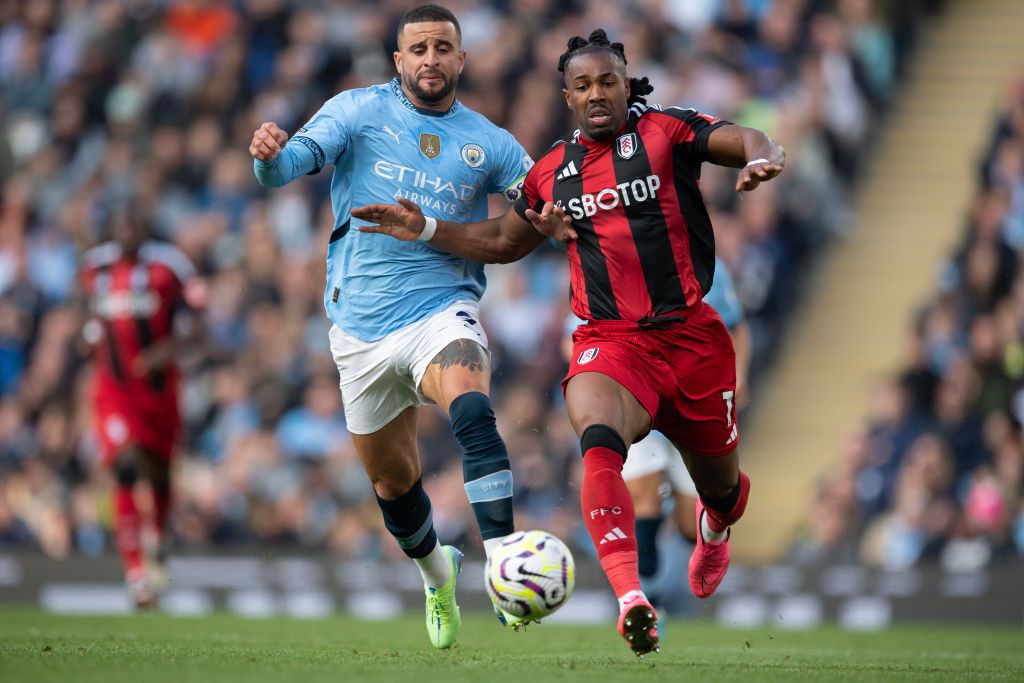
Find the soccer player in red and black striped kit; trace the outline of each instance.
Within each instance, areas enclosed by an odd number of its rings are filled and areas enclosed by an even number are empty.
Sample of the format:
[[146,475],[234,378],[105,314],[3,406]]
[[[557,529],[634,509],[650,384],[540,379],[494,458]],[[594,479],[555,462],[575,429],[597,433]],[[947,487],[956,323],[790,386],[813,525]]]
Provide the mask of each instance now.
[[652,90],[646,79],[627,78],[623,45],[609,42],[604,31],[594,31],[588,39],[573,37],[558,64],[565,78],[565,98],[580,128],[570,141],[555,144],[526,175],[522,196],[505,216],[473,224],[426,221],[414,204],[368,206],[351,212],[378,225],[361,228],[403,239],[429,239],[436,247],[478,262],[508,262],[522,257],[549,236],[568,242],[572,310],[586,322],[573,334],[573,357],[563,386],[570,419],[580,438],[584,461],[581,511],[603,568],[620,603],[619,632],[638,656],[658,648],[655,613],[640,587],[633,506],[621,473],[628,446],[656,428],[676,444],[701,496],[695,508],[700,535],[688,566],[691,588],[699,598],[710,596],[722,581],[729,563],[729,528],[743,515],[751,484],[739,468],[735,402],[736,367],[732,341],[718,314],[701,300],[711,286],[714,269],[714,234],[698,185],[702,162],[741,168],[735,190],[749,191],[783,171],[784,150],[765,134],[687,109],[648,107],[642,97]]
[[[112,469],[116,480],[113,500],[115,541],[122,558],[130,597],[138,607],[153,607],[162,584],[165,529],[171,502],[171,461],[180,426],[178,395],[179,372],[175,359],[183,343],[196,341],[198,327],[193,319],[191,332],[185,330],[179,313],[202,306],[205,287],[185,255],[172,245],[146,239],[146,226],[138,204],[127,199],[113,204],[108,217],[112,239],[86,252],[82,258],[81,281],[89,312],[83,335],[94,346],[95,366],[93,417],[101,448],[102,463]],[[142,520],[136,497],[136,483],[140,478],[149,481],[154,541],[147,568],[141,542]]]

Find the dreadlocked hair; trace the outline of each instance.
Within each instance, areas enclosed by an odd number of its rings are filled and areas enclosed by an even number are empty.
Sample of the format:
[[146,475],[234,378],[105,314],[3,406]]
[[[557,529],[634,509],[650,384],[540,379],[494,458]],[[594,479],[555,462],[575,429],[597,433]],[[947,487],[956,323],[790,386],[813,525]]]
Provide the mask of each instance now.
[[575,36],[569,39],[566,52],[559,57],[558,71],[564,73],[565,67],[570,60],[577,55],[595,52],[601,50],[607,50],[613,52],[624,64],[628,63],[624,54],[624,47],[622,43],[611,43],[604,29],[597,29],[590,34],[589,38],[585,39],[580,36]]
[[641,78],[633,77],[629,79],[630,85],[630,95],[627,101],[627,108],[636,103],[647,104],[646,96],[654,91],[654,86],[650,84],[649,80],[646,76]]
[[[604,29],[596,29],[586,39],[580,36],[574,36],[567,41],[567,50],[559,57],[558,71],[564,73],[567,64],[576,56],[604,50],[611,52],[615,57],[621,60],[624,65],[628,63],[624,53],[624,45],[619,42],[611,43]],[[651,93],[654,89],[647,77],[638,78],[634,77],[629,79],[630,89],[630,96],[627,101],[627,107],[631,106],[636,103],[646,104],[645,96]]]

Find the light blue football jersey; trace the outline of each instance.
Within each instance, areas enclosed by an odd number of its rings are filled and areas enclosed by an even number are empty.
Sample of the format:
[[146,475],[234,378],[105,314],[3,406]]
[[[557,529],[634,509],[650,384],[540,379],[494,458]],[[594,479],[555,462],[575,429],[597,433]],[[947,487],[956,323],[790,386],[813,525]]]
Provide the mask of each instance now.
[[255,161],[255,174],[264,186],[278,187],[303,174],[318,173],[325,165],[334,165],[331,192],[335,222],[328,249],[325,306],[329,318],[346,333],[365,341],[374,341],[434,313],[459,300],[479,300],[486,286],[483,265],[458,258],[423,242],[403,242],[387,236],[363,233],[353,228],[367,223],[350,216],[351,207],[374,203],[393,203],[401,196],[418,204],[426,216],[463,223],[486,220],[488,194],[504,193],[510,202],[517,198],[526,172],[533,162],[512,135],[457,101],[444,113],[418,109],[405,96],[396,77],[390,83],[346,91],[334,96],[291,138],[281,153],[271,162]]
[[727,266],[721,260],[716,257],[712,287],[704,297],[704,301],[715,309],[722,319],[726,327],[731,330],[744,319],[743,309],[736,293],[732,277]]

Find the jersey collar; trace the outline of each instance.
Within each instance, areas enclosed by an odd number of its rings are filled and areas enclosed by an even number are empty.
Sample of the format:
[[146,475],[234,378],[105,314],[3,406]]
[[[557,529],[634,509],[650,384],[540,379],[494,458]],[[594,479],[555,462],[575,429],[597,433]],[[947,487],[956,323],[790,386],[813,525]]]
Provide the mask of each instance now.
[[629,120],[627,120],[619,131],[607,140],[603,141],[597,141],[587,138],[580,129],[576,129],[572,139],[573,142],[589,148],[598,148],[606,146],[611,146],[617,138],[627,132],[629,128]]
[[412,103],[407,97],[401,87],[398,77],[394,77],[389,84],[392,91],[402,104],[409,109],[424,115],[436,117],[442,117],[450,115],[456,112],[461,107],[460,102],[456,99],[448,110],[443,112],[421,108]]

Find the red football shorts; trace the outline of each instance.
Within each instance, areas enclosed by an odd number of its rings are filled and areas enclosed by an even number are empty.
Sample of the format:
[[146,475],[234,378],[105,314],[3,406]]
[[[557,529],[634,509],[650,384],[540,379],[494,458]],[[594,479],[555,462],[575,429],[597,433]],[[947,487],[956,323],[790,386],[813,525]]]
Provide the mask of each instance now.
[[566,378],[562,381],[563,393],[573,377],[584,372],[596,372],[610,377],[630,391],[651,416],[653,429],[660,431],[675,444],[697,455],[716,456],[728,454],[736,448],[739,442],[734,396],[736,381],[735,352],[730,335],[716,311],[702,302],[700,307],[686,312],[685,321],[671,322],[662,327],[643,327],[630,321],[594,321],[579,327],[573,335],[573,355]]
[[100,385],[94,393],[94,419],[101,446],[101,454],[104,463],[111,464],[118,451],[129,445],[135,445],[166,460],[172,457],[181,425],[177,391],[161,392],[128,390]]

